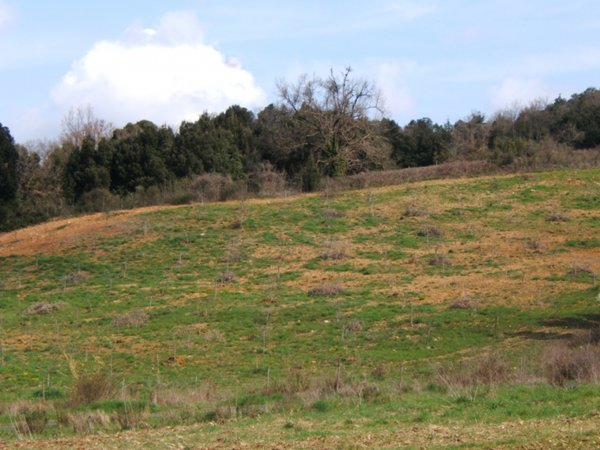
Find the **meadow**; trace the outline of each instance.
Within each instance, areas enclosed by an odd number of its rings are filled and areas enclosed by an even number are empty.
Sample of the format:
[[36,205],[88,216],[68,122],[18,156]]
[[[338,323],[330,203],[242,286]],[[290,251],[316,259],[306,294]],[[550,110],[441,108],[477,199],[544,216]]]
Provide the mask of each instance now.
[[600,405],[600,169],[588,169],[409,183],[397,186],[273,198],[138,209],[62,219],[0,235],[0,446],[84,446],[88,448],[167,447],[330,448],[488,446],[596,447]]

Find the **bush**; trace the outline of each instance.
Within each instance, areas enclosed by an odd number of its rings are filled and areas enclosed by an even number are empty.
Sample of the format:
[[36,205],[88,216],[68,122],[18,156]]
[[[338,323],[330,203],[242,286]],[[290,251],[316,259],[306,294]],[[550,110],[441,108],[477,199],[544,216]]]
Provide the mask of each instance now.
[[442,232],[437,227],[433,226],[426,226],[417,231],[417,236],[424,237],[438,237],[442,236]]
[[88,404],[97,401],[110,398],[114,394],[115,390],[114,384],[112,379],[108,374],[100,372],[95,373],[84,373],[79,375],[75,380],[71,388],[70,399],[71,404],[75,405]]
[[102,212],[117,209],[119,204],[119,199],[115,196],[106,188],[96,188],[82,195],[77,204],[78,209],[84,212]]
[[222,284],[226,284],[233,283],[237,281],[237,278],[233,272],[229,271],[224,271],[218,275],[216,279],[217,283]]
[[143,311],[132,311],[115,318],[114,325],[119,328],[126,327],[138,327],[142,326],[148,322],[149,316],[147,312]]
[[42,315],[49,314],[56,311],[60,310],[60,306],[58,303],[54,303],[45,301],[41,301],[36,303],[29,306],[26,311],[26,314],[31,315]]
[[308,291],[309,295],[314,296],[332,296],[342,294],[346,291],[339,284],[330,282],[324,282],[315,286]]
[[572,382],[598,382],[600,371],[600,348],[596,345],[590,344],[574,347],[567,341],[561,340],[550,345],[545,348],[542,355],[544,374],[549,383],[558,386],[565,386]]

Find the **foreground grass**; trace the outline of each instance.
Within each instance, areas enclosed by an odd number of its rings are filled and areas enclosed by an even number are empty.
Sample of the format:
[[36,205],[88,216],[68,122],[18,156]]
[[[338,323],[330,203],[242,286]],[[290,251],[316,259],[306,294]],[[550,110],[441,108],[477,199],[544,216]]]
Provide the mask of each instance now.
[[[400,402],[349,404],[332,404],[331,409],[323,411],[293,411],[282,414],[267,413],[255,418],[236,418],[223,423],[212,422],[183,426],[164,426],[159,429],[147,429],[110,434],[102,434],[74,437],[64,436],[43,441],[27,439],[6,444],[11,448],[70,448],[74,447],[118,449],[135,448],[379,448],[578,448],[596,448],[600,443],[597,431],[600,420],[596,412],[598,405],[598,389],[585,387],[581,392],[550,390],[546,387],[499,388],[491,395],[467,402],[463,399],[450,399],[442,394],[426,393],[405,395]],[[585,412],[572,407],[579,404],[588,408]]]
[[[599,326],[597,275],[600,271],[600,171],[586,170],[419,183],[396,187],[284,199],[187,206],[135,213],[98,215],[86,231],[80,231],[78,218],[48,224],[42,233],[37,227],[5,235],[0,253],[0,403],[6,406],[0,417],[0,438],[15,439],[9,405],[18,401],[50,401],[58,411],[104,410],[109,416],[138,403],[145,412],[136,427],[202,423],[209,425],[182,429],[193,439],[210,439],[213,421],[217,436],[240,433],[252,443],[252,426],[289,443],[321,438],[309,430],[319,430],[334,445],[338,435],[349,444],[371,424],[393,416],[393,423],[426,431],[428,423],[452,428],[479,421],[496,430],[502,421],[577,418],[588,424],[597,389],[574,381],[573,390],[529,384],[549,381],[540,352],[551,341],[569,338],[592,342]],[[517,386],[481,391],[475,386],[440,382],[438,368],[492,353],[502,354]],[[113,386],[109,398],[73,406],[73,383],[88,374],[107,374]],[[45,435],[70,433],[67,426],[52,426],[61,414],[53,411]],[[180,400],[184,392],[199,399],[196,403]],[[384,421],[372,432],[386,434]],[[105,430],[122,428],[115,419]]]

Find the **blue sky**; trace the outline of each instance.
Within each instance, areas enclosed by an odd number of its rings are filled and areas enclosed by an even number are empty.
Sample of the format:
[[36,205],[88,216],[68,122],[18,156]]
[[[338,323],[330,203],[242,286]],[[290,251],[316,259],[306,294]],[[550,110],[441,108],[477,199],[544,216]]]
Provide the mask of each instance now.
[[590,87],[600,87],[600,3],[596,0],[550,1],[496,0],[478,1],[456,0],[286,1],[130,0],[124,1],[0,0],[0,123],[9,127],[17,142],[59,137],[62,117],[72,108],[92,106],[97,116],[122,127],[126,122],[147,119],[176,126],[183,120],[193,120],[203,111],[218,112],[235,103],[256,110],[277,99],[275,86],[278,80],[294,81],[303,73],[326,76],[331,68],[338,71],[350,65],[357,75],[374,81],[382,91],[389,116],[401,123],[427,116],[438,122],[455,121],[479,110],[490,117],[497,110],[524,105],[537,98],[552,100],[559,95],[566,97]]

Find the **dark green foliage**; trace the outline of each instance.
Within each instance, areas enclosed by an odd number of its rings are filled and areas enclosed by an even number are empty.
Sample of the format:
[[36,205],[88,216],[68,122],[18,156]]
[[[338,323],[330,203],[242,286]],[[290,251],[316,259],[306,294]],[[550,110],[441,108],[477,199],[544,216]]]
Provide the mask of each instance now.
[[163,184],[171,178],[171,174],[167,166],[167,160],[172,151],[174,140],[173,131],[167,127],[158,127],[150,121],[141,121],[135,124],[128,124],[124,129],[115,131],[107,145],[106,152],[112,155],[110,171],[111,183],[111,190],[120,194],[124,194],[128,192],[133,192],[140,186],[147,188],[151,186]]
[[89,136],[86,136],[83,141],[81,147],[73,149],[70,155],[65,169],[64,180],[64,190],[65,196],[71,200],[76,202],[80,199],[82,195],[95,189],[104,188],[108,188],[110,184],[110,175],[109,170],[110,156],[110,147],[106,141],[102,141],[97,149],[95,140]]
[[418,120],[410,122],[400,133],[396,124],[392,121],[387,121],[386,132],[386,136],[392,145],[392,157],[397,165],[401,167],[414,167],[431,165],[439,161],[450,141],[451,135],[449,127],[439,125],[434,123],[428,118],[423,118]]
[[9,129],[0,123],[0,203],[9,201],[15,199],[18,185],[17,171],[18,153],[11,135]]

